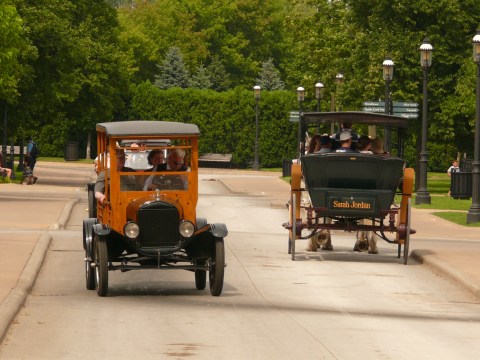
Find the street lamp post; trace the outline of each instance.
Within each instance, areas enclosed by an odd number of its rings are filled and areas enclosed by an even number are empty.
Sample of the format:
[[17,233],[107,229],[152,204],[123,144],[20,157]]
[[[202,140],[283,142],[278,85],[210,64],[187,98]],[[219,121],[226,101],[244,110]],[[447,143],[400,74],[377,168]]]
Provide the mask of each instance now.
[[[345,78],[344,79],[344,74],[341,72],[340,72],[336,74],[336,76],[335,81],[337,85],[336,89],[338,93],[338,89],[343,85]],[[333,134],[335,133],[335,129],[334,127],[335,125],[332,121],[331,128],[331,133]],[[341,111],[341,106],[338,106],[338,111]],[[334,110],[335,112],[335,109]],[[339,128],[340,130],[340,127]]]
[[254,95],[256,107],[255,106],[256,120],[255,142],[254,147],[254,161],[252,167],[253,170],[260,170],[259,157],[259,143],[259,104],[261,88],[261,87],[257,85],[253,87],[254,91]]
[[476,95],[476,107],[475,126],[474,149],[474,157],[472,165],[472,204],[467,214],[467,223],[480,222],[480,147],[480,29],[479,29],[473,39],[473,50],[474,60],[477,66]]
[[[382,64],[383,68],[383,78],[385,81],[385,105],[384,110],[385,114],[391,114],[391,106],[390,87],[390,83],[393,77],[393,71],[394,63],[390,57],[386,57]],[[386,125],[384,128],[384,144],[387,151],[390,152],[391,150],[391,135],[390,130]]]
[[433,48],[426,37],[418,50],[420,50],[420,61],[423,71],[423,96],[422,119],[421,149],[420,156],[420,179],[415,204],[431,204],[431,198],[427,188],[427,171],[428,153],[426,148],[427,136],[427,93],[428,69],[431,65],[432,61],[432,54]]
[[298,159],[300,162],[300,157],[304,154],[305,150],[304,147],[302,140],[302,132],[303,132],[301,120],[302,112],[302,105],[305,98],[305,89],[302,87],[298,87],[297,90],[297,97],[299,105],[299,115],[298,136]]
[[[315,96],[317,100],[317,102],[316,111],[319,112],[321,111],[321,99],[323,95],[324,89],[325,88],[323,84],[324,83],[319,82],[315,84]],[[320,132],[320,122],[317,122],[317,134],[321,133]]]

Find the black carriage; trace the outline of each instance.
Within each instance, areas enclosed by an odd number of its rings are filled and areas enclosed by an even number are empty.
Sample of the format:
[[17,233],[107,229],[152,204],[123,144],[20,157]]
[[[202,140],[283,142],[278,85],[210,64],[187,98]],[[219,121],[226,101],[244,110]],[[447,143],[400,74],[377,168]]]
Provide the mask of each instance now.
[[[403,261],[407,265],[410,234],[416,233],[411,227],[411,207],[410,200],[413,189],[414,169],[406,168],[403,158],[403,135],[409,119],[400,117],[375,113],[357,112],[342,112],[322,113],[302,113],[299,122],[299,132],[298,136],[300,153],[304,155],[306,144],[306,132],[309,126],[324,123],[341,123],[345,122],[386,127],[392,132],[396,130],[396,156],[386,156],[358,153],[316,153],[299,156],[298,161],[291,166],[291,198],[288,204],[289,214],[289,222],[283,225],[289,231],[288,250],[295,261],[295,241],[313,237],[326,230],[349,231],[370,231],[385,241],[398,245],[398,257],[400,258],[403,245]],[[310,200],[308,205],[301,204],[302,192],[307,192]],[[394,199],[397,194],[402,198],[394,205]]]

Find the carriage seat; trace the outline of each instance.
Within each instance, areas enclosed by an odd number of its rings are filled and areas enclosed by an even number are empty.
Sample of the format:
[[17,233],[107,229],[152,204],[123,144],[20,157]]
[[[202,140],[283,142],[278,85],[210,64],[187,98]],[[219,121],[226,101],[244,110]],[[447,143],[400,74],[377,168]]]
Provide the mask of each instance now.
[[388,157],[368,154],[346,153],[328,153],[324,154],[311,154],[303,156],[301,160],[302,170],[306,188],[309,194],[313,207],[322,208],[321,216],[379,217],[384,218],[393,201],[396,191],[403,175],[404,161],[396,157]]

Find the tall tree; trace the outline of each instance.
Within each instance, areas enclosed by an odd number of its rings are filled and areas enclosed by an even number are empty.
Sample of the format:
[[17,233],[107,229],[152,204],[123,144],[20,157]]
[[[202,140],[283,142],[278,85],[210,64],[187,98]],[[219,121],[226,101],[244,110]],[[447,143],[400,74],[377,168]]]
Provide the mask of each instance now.
[[159,74],[155,76],[155,85],[161,89],[166,89],[174,87],[187,88],[190,82],[190,75],[184,64],[182,52],[178,47],[171,47],[168,51],[162,64],[158,65],[159,70]]
[[284,83],[281,81],[279,73],[274,64],[272,57],[262,64],[262,69],[258,77],[256,83],[263,88],[261,89],[270,90],[284,90]]

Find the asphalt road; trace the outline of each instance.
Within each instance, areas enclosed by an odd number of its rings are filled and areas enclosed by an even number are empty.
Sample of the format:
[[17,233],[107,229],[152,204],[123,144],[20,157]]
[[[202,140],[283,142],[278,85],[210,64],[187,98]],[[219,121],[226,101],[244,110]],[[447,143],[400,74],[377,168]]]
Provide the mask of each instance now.
[[132,359],[295,359],[477,359],[480,352],[480,323],[479,302],[465,291],[434,273],[428,268],[415,263],[405,267],[396,256],[396,247],[380,243],[380,255],[357,254],[352,252],[353,242],[351,235],[334,234],[334,253],[307,253],[302,251],[307,243],[299,243],[297,260],[292,262],[287,252],[287,235],[281,224],[286,221],[286,210],[271,206],[271,202],[260,195],[254,196],[230,194],[219,176],[201,175],[198,214],[213,222],[225,222],[230,232],[225,240],[227,264],[223,295],[214,298],[206,291],[195,290],[193,273],[183,271],[153,271],[111,272],[109,296],[104,299],[85,289],[81,225],[86,214],[86,194],[74,209],[65,230],[51,232],[53,240],[35,286],[24,308],[20,312],[0,348],[0,359]]

